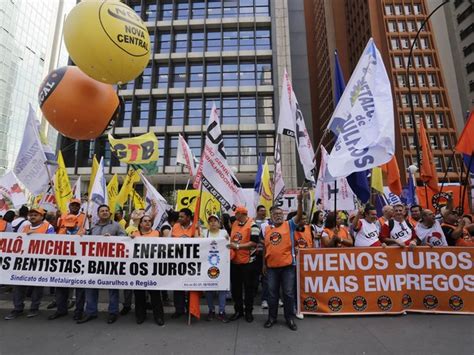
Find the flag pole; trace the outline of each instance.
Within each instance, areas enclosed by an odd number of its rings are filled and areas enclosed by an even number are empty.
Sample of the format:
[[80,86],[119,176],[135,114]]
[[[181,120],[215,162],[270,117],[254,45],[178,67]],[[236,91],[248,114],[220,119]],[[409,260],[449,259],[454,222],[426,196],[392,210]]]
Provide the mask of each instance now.
[[337,212],[337,190],[338,192],[337,187],[337,178],[334,183],[335,183],[334,188],[334,212],[336,218]]
[[447,179],[447,175],[454,159],[456,153],[453,149],[452,154],[450,157],[450,160],[448,161],[448,165],[447,165],[445,173],[443,177],[443,182],[442,180],[441,185],[439,193],[442,193],[445,183],[446,179]]

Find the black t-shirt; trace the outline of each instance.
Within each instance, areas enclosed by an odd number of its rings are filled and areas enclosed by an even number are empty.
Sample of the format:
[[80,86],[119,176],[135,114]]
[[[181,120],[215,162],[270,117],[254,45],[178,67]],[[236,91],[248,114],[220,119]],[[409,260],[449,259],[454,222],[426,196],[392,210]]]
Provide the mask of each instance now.
[[448,246],[455,246],[456,244],[456,240],[452,238],[452,234],[454,230],[454,227],[452,226],[444,225],[443,224],[442,229],[446,238],[446,240],[448,244]]

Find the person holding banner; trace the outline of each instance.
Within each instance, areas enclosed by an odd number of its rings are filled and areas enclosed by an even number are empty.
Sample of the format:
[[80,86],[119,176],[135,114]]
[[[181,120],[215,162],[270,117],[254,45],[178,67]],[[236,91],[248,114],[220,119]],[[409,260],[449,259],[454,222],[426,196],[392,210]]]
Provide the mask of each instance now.
[[[117,222],[111,220],[111,213],[108,205],[103,204],[98,207],[97,212],[99,219],[97,223],[92,227],[89,233],[90,235],[103,236],[126,236],[126,233]],[[97,318],[98,314],[98,302],[99,290],[88,288],[85,293],[86,299],[86,304],[85,317],[77,321],[77,324],[82,324]],[[109,296],[109,305],[108,310],[109,314],[107,322],[108,324],[112,324],[117,320],[119,311],[119,291],[115,289],[108,290]]]
[[408,218],[408,220],[413,227],[414,228],[415,228],[421,219],[421,215],[422,207],[419,205],[412,205],[410,208],[410,214]]
[[[150,295],[153,314],[155,322],[160,326],[164,326],[164,313],[162,299],[160,290],[149,290],[148,292]],[[152,229],[153,223],[152,217],[145,215],[140,219],[138,226],[138,230],[132,233],[131,238],[142,237],[159,237],[160,233],[157,231]],[[146,315],[146,290],[134,290],[135,298],[135,307],[136,323],[141,324],[145,321]]]
[[376,223],[380,232],[382,228],[382,226],[386,224],[390,220],[391,220],[394,214],[394,210],[393,206],[389,205],[385,205],[382,209],[382,214],[384,214],[380,217],[378,219]]
[[455,211],[451,210],[446,210],[443,215],[443,222],[441,225],[448,244],[448,246],[456,246],[458,240],[463,238],[464,232],[465,222],[463,218],[459,216]]
[[[22,233],[26,233],[27,235],[36,234],[55,234],[55,230],[48,222],[44,221],[45,210],[39,207],[30,209],[28,213],[28,219],[30,223],[22,228]],[[7,320],[12,320],[23,314],[24,306],[24,302],[28,286],[15,285],[13,289],[13,298],[14,310],[3,319]],[[43,294],[43,287],[31,287],[32,291],[31,296],[31,302],[30,311],[27,315],[27,318],[36,317],[39,313],[39,307]]]
[[397,245],[404,249],[407,245],[408,246],[413,249],[417,244],[417,240],[416,233],[413,227],[409,222],[405,220],[405,206],[401,204],[398,204],[393,207],[394,211],[393,218],[388,221],[388,223],[382,225],[382,228],[380,232],[380,240],[387,245]]
[[421,214],[421,221],[417,225],[415,229],[416,234],[422,245],[427,245],[431,247],[435,247],[448,246],[443,230],[438,220],[436,220],[435,215],[432,211],[428,209],[424,209]]
[[[199,237],[200,233],[199,226],[194,227],[192,222],[193,214],[189,208],[184,208],[179,211],[178,223],[175,223],[172,229],[171,233],[171,237],[176,238],[186,238]],[[173,291],[173,298],[175,309],[175,313],[173,313],[171,317],[175,320],[185,314],[186,303],[185,296],[185,291]]]
[[[234,321],[245,315],[245,320],[249,323],[253,321],[253,303],[254,299],[255,283],[257,279],[258,271],[256,268],[256,247],[259,240],[260,229],[254,221],[248,217],[248,210],[244,206],[240,206],[235,209],[235,214],[236,220],[232,225],[229,248],[235,251],[235,256],[231,262],[231,291],[234,302],[235,313],[230,317],[230,321]],[[245,296],[241,295],[244,291]]]
[[324,248],[332,248],[351,247],[353,246],[353,242],[352,238],[349,234],[348,230],[342,225],[338,214],[337,214],[332,211],[327,214],[325,222],[325,227],[321,235],[322,244]]
[[358,213],[355,217],[352,223],[353,229],[355,233],[355,240],[354,247],[383,246],[379,239],[379,229],[377,223],[377,212],[375,207],[371,205],[367,205],[364,209],[360,209]]
[[287,325],[291,330],[296,331],[297,327],[294,321],[295,290],[294,286],[296,277],[295,270],[296,263],[295,250],[295,231],[302,216],[302,208],[303,192],[301,191],[298,195],[297,199],[298,203],[296,216],[288,221],[284,220],[283,210],[278,207],[273,207],[271,217],[273,224],[266,227],[264,237],[265,257],[263,271],[268,276],[269,302],[269,312],[268,319],[264,325],[265,328],[271,328],[277,321],[279,291],[281,287],[283,293],[284,313]]
[[[226,301],[226,297],[227,291],[206,291],[206,297],[209,309],[209,313],[206,319],[207,321],[211,321],[215,318],[214,295],[217,292],[219,304],[219,311],[217,319],[225,323],[229,322],[225,312]],[[212,214],[208,217],[208,224],[209,228],[203,231],[203,238],[224,238],[229,239],[227,232],[223,229],[221,227],[219,216]]]
[[[58,221],[58,234],[73,235],[81,235],[85,234],[85,229],[84,229],[86,218],[85,214],[80,211],[81,207],[81,200],[73,198],[69,202],[69,214],[63,214]],[[57,311],[47,318],[53,320],[67,315],[68,311],[69,288],[63,287],[56,287],[55,294],[55,300],[57,307]],[[85,297],[85,289],[77,288],[76,291],[76,307],[73,320],[81,320],[84,309]]]

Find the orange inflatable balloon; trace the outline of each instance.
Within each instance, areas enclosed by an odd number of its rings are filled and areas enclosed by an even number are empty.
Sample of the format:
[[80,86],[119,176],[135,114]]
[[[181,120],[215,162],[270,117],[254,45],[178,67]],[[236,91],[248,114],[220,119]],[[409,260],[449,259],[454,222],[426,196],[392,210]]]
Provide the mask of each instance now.
[[114,125],[119,113],[120,101],[112,85],[102,83],[92,79],[75,66],[66,66],[54,70],[45,78],[40,87],[39,94],[39,102],[41,110],[48,121],[54,128],[66,137],[79,140],[88,140],[96,138]]

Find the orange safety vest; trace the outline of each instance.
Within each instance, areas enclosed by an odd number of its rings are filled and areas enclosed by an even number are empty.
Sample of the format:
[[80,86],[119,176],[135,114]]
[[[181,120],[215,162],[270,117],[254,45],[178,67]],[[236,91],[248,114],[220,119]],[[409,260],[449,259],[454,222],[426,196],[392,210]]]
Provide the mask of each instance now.
[[[338,236],[342,239],[346,239],[349,240],[350,238],[349,234],[346,228],[339,227],[339,232]],[[326,228],[322,231],[327,234],[330,240],[334,237],[335,232],[332,229]],[[342,243],[338,243],[337,247],[342,247]],[[322,246],[324,247],[323,243]]]
[[[237,220],[233,223],[231,231],[231,242],[239,244],[244,244],[250,242],[251,238],[251,229],[253,222],[251,218],[248,218],[246,222],[242,226]],[[232,263],[237,264],[248,264],[250,261],[251,250],[246,250],[240,249],[238,250],[234,250],[235,254],[234,258],[232,259]]]
[[194,227],[193,229],[192,224],[187,228],[183,228],[181,224],[177,222],[178,223],[175,223],[172,229],[171,235],[175,238],[186,237],[190,237],[190,238],[194,237]]
[[298,249],[302,249],[311,248],[313,247],[313,241],[311,228],[308,224],[304,226],[304,231],[295,231],[294,240],[295,238],[295,252],[297,253]]
[[31,231],[34,231],[35,234],[46,234],[50,226],[49,222],[43,221],[41,225],[38,228],[32,229],[32,226],[30,225],[25,226],[23,230],[22,229],[22,233],[27,233]]
[[265,246],[265,259],[267,267],[273,268],[289,266],[293,264],[292,246],[289,221],[286,221],[278,227],[271,225],[267,226],[265,230],[264,242]]
[[0,232],[5,232],[7,227],[7,222],[5,220],[1,219],[0,220]]
[[141,232],[137,230],[132,233],[132,236],[137,237],[159,237],[160,235],[159,231],[155,230],[151,230],[150,232],[145,234],[141,234]]
[[413,228],[415,228],[417,225],[419,223],[410,216],[408,218],[408,222],[410,223]]
[[58,234],[67,234],[67,228],[75,228],[79,227],[77,234],[80,235],[85,234],[84,225],[85,227],[85,221],[86,215],[83,213],[79,213],[78,215],[70,214],[64,214],[60,217],[58,225]]

